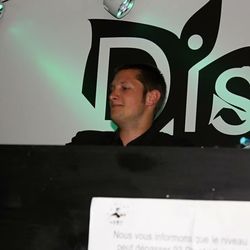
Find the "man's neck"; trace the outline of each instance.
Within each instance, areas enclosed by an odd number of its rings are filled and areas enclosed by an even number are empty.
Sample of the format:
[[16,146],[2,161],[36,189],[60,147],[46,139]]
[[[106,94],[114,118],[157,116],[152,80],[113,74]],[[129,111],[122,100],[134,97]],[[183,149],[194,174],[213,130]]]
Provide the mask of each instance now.
[[137,138],[143,134],[151,127],[152,123],[152,122],[145,124],[142,126],[127,127],[123,127],[119,129],[119,135],[121,140],[123,144],[123,146],[125,146],[129,143]]

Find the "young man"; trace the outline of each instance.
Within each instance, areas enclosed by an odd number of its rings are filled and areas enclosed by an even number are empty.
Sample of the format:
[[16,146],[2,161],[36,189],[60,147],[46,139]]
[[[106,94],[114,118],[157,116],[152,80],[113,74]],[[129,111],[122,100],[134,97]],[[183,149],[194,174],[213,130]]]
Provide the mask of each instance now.
[[82,131],[77,133],[77,134],[68,145],[113,145],[130,146],[134,145],[139,146],[183,146],[181,142],[170,135],[154,130],[152,126],[155,116],[164,103],[166,92],[166,86],[164,78],[158,69],[150,65],[142,64],[134,64],[132,65],[125,65],[118,68],[115,72],[110,91],[109,99],[111,115],[111,119],[118,127],[117,131],[113,132],[95,131]]

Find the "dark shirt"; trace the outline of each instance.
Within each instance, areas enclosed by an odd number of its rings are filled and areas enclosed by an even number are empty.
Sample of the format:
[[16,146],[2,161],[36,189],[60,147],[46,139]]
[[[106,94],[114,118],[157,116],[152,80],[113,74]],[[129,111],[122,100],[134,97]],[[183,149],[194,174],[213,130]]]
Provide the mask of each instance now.
[[[119,136],[119,131],[114,132],[102,131],[93,131],[89,130],[87,131],[81,131],[77,133],[75,137],[73,137],[71,142],[66,145],[114,145],[123,146],[122,142]],[[174,137],[162,132],[156,131],[150,128],[149,130],[126,145],[129,146],[189,146],[185,140]]]

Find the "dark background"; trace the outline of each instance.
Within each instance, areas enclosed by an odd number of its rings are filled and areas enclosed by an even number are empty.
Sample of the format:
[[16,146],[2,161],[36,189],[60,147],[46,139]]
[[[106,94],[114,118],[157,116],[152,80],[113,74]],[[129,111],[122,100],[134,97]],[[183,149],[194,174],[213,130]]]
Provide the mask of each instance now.
[[250,155],[248,150],[223,148],[198,148],[136,147],[125,148],[121,147],[59,146],[15,146],[1,145],[0,150],[0,160],[1,164],[0,173],[0,225],[1,249],[49,250],[54,249],[80,249],[87,244],[90,202],[92,197],[124,197],[153,198],[188,199],[223,200],[249,200],[250,194]]

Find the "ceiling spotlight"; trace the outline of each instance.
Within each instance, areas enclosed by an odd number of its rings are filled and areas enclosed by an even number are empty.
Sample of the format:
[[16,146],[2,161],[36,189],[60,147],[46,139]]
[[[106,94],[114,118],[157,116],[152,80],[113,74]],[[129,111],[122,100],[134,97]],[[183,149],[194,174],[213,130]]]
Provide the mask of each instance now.
[[103,0],[103,4],[105,9],[111,14],[115,17],[119,19],[124,17],[124,16],[128,14],[129,10],[130,11],[134,4],[134,0]]
[[2,1],[3,0],[0,0],[0,19],[2,17],[4,10],[4,5]]

